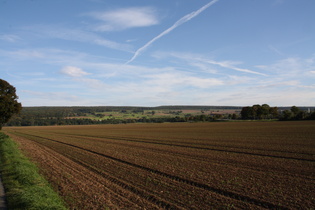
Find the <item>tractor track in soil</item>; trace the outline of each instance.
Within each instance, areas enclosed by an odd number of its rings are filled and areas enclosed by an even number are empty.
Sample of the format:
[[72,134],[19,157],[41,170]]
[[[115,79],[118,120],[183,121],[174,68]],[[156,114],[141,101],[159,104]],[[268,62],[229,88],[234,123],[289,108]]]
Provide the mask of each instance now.
[[[284,209],[288,208],[278,205],[265,201],[264,201],[244,195],[217,188],[201,183],[169,174],[158,170],[146,167],[140,165],[107,155],[91,150],[78,146],[70,144],[53,139],[36,135],[26,134],[22,134],[25,135],[30,136],[47,140],[68,146],[106,158],[120,163],[140,169],[160,176],[165,177],[177,182],[183,183],[188,185],[206,190],[212,193],[214,193],[233,199],[258,206],[263,208]],[[149,201],[153,202],[159,206],[166,208],[171,208],[170,204],[149,195]],[[143,194],[132,186],[126,186],[124,187],[125,183],[120,183],[122,187],[129,190],[136,194],[143,195],[145,198],[147,195],[147,193]],[[160,143],[153,142],[153,143],[171,146],[188,147],[189,146]],[[237,153],[254,155],[258,154],[243,152],[235,152]],[[280,157],[271,155],[259,155],[260,156],[275,157],[280,158],[284,157]],[[207,149],[217,151],[222,151],[227,152],[226,150],[221,150],[205,148]],[[189,147],[195,149],[206,149],[201,147]],[[119,180],[113,180],[114,182],[119,183]],[[303,160],[302,158],[298,160]],[[87,167],[85,163],[85,167]],[[232,152],[234,151],[227,151]]]
[[[139,140],[140,138],[123,137],[111,136],[104,136],[100,137],[96,136],[94,137],[97,138],[106,138],[114,140],[133,142],[149,144],[154,144],[159,145],[170,146],[186,148],[197,149],[213,151],[222,152],[227,152],[231,153],[248,155],[266,157],[284,159],[291,160],[304,161],[315,162],[315,159],[302,158],[294,157],[283,156],[277,155],[273,155],[257,153],[241,151],[231,150],[234,149],[243,149],[247,150],[250,148],[242,147],[236,147],[226,146],[226,148],[233,148],[231,149],[224,149],[212,148],[206,147],[206,146],[215,147],[221,147],[225,148],[225,146],[212,145],[206,144],[205,145],[205,147],[198,146],[194,146],[194,144],[189,145],[185,144],[172,144],[168,143],[160,142],[160,140],[152,141],[154,139],[149,139],[141,138],[141,140]],[[274,150],[270,150],[256,149],[254,150],[261,151],[275,152],[282,153],[286,153],[297,154],[296,152],[284,151]],[[66,135],[71,136],[78,136],[89,137],[93,138],[94,136],[80,135],[76,135],[64,134],[66,137]],[[306,153],[297,153],[303,155],[314,156],[314,154]]]
[[[96,140],[100,141],[109,140],[117,140],[122,143],[115,142],[115,144],[125,145],[121,142],[129,142],[146,143],[155,145],[155,143],[140,140],[147,140],[149,139],[142,138],[138,140],[134,138],[133,140],[129,140],[126,138],[121,138],[110,136],[98,137],[94,136],[67,134],[58,133],[54,133],[54,135],[58,135],[62,137],[77,137],[81,139],[91,140],[95,141]],[[204,157],[201,157],[200,158],[198,154],[191,155],[183,154],[177,151],[167,151],[162,149],[154,148],[150,148],[150,151],[155,151],[161,153],[167,154],[171,154],[172,156],[176,156],[190,159],[193,160],[206,162],[205,161]],[[288,172],[289,171],[284,172],[278,171],[278,175],[282,174],[286,176],[290,176],[293,178],[297,179],[301,179],[302,178],[307,180],[314,181],[315,179],[309,177],[305,175],[300,174],[297,176],[296,174]],[[265,169],[263,169],[255,167],[245,166],[241,166],[238,164],[236,164],[237,166],[238,167],[255,172],[265,172]],[[135,146],[134,144],[133,147],[144,149],[147,149],[147,147],[139,145]],[[183,148],[194,149],[199,149],[201,148],[196,148],[187,146]],[[268,151],[272,151],[279,152],[278,150],[266,150]],[[249,148],[241,147],[235,147],[238,148],[248,149]],[[310,155],[309,153],[300,153],[298,154],[303,154]],[[218,162],[218,166],[223,164]],[[266,157],[272,157],[270,156],[263,156]],[[169,146],[167,144],[163,146]],[[161,145],[163,144],[159,144],[157,145]],[[288,153],[292,153],[294,152],[290,152]],[[298,159],[294,159],[292,160],[296,160]],[[287,158],[290,159],[292,158]],[[302,161],[304,160],[299,160]]]
[[[90,184],[96,184],[100,186],[104,185],[105,186],[100,188],[104,189],[105,187],[107,192],[108,190],[115,197],[116,203],[124,204],[125,208],[129,208],[134,209],[134,208],[139,209],[144,208],[137,202],[140,198],[129,198],[123,197],[125,193],[116,188],[119,186],[128,191],[128,187],[131,188],[130,186],[126,185],[118,180],[104,176],[104,173],[81,161],[77,160],[74,158],[70,158],[66,156],[51,148],[49,148],[45,145],[35,141],[26,139],[34,144],[38,145],[40,151],[54,151],[49,157],[49,162],[55,162],[54,166],[58,165],[58,167],[63,166],[65,170],[74,171],[74,174],[80,174],[81,178],[84,182],[89,181]],[[145,205],[153,209],[161,207],[166,207],[168,206],[174,209],[182,209],[164,202],[153,198],[152,200],[144,199],[153,205]],[[76,166],[73,166],[73,163],[85,168],[88,173],[84,171]],[[105,183],[111,183],[111,185],[114,185],[114,189],[106,185]],[[97,176],[99,176],[108,181],[100,181],[100,178]],[[85,193],[91,194],[88,189]],[[78,180],[75,180],[73,184],[78,185],[78,183],[74,183]],[[85,209],[84,207],[80,206],[79,209]],[[41,152],[42,156],[46,156],[42,154],[48,152]],[[14,139],[16,139],[15,135],[12,135]],[[71,177],[70,182],[72,182],[73,177]],[[128,205],[128,203],[133,203],[132,205]],[[26,137],[22,136],[23,137],[19,137],[23,139]],[[114,205],[113,209],[117,209]],[[65,157],[67,162],[65,164]],[[72,163],[68,162],[72,160]],[[137,197],[139,196],[135,193]],[[113,199],[113,196],[110,197]],[[92,182],[89,180],[93,180]],[[99,191],[99,187],[97,191]],[[65,184],[68,185],[69,183]],[[69,180],[66,181],[69,182]]]

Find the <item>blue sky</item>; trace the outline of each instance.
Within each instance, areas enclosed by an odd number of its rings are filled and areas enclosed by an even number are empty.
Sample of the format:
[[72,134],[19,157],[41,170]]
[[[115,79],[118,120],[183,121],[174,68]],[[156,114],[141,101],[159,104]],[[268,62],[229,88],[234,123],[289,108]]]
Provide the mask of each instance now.
[[243,106],[266,103],[273,106],[315,106],[315,0],[193,0],[136,0],[132,1],[118,0],[0,0],[0,77],[16,87],[19,100],[23,106],[148,106],[171,105],[230,105]]

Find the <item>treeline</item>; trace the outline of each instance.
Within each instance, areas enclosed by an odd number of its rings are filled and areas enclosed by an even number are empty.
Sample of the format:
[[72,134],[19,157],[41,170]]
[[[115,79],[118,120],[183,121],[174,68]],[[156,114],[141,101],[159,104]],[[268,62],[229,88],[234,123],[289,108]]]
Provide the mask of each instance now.
[[243,107],[235,106],[198,106],[180,105],[176,105],[172,106],[160,106],[152,108],[151,109],[168,110],[197,110],[206,111],[218,109],[220,110],[224,109],[225,110],[239,110]]
[[292,106],[290,110],[284,110],[281,114],[279,118],[281,120],[315,120],[315,111],[313,111],[311,112],[310,110],[304,111],[306,110],[301,110],[301,109],[295,106]]
[[[224,120],[267,120],[271,119],[278,120],[315,120],[314,106],[312,112],[309,108],[301,107],[299,108],[295,106],[291,107],[271,107],[267,104],[255,105],[241,108],[242,107],[198,106],[172,106],[150,107],[117,107],[113,106],[109,107],[24,107],[20,113],[11,118],[11,120],[5,126],[38,126],[61,125],[80,125],[103,124],[141,123],[152,123],[175,122],[200,122]],[[141,114],[142,117],[127,119],[120,119],[113,117],[106,119],[102,119],[104,112],[113,112]],[[232,114],[206,114],[202,111],[212,110],[210,109],[240,110],[240,113],[236,112]],[[153,116],[155,112],[154,110],[170,110],[169,112],[173,114],[173,116]],[[179,110],[200,110],[204,114],[196,115],[190,114],[182,115],[182,111]],[[144,115],[145,112],[150,113],[147,111],[152,111],[152,116]],[[95,116],[91,120],[91,116]]]
[[[100,106],[102,107],[24,107],[21,112],[10,119],[6,126],[38,126],[61,125],[79,125],[102,124],[136,123],[151,123],[174,122],[183,122],[212,121],[224,117],[219,115],[210,116],[206,115],[194,115],[188,114],[183,117],[183,116],[152,117],[144,116],[139,118],[127,119],[116,119],[112,117],[108,119],[100,119],[105,115],[100,113],[112,112],[142,114],[142,116],[146,110],[146,112],[151,111],[152,115],[156,112],[152,109],[161,110],[165,109],[168,110],[175,110],[180,108],[184,110],[188,108],[194,110],[206,110],[214,107],[206,106],[174,106],[152,107],[133,107],[121,106],[117,107],[113,106],[107,107]],[[95,116],[94,120],[89,116]],[[176,111],[180,113],[182,111]]]
[[303,110],[293,105],[290,109],[286,108],[282,108],[280,111],[278,107],[271,107],[267,104],[260,105],[258,104],[251,106],[243,107],[240,114],[242,119],[247,120],[256,120],[269,119],[290,120],[315,120],[315,112],[310,110],[310,108],[306,110],[305,109]]
[[144,117],[136,119],[117,119],[113,118],[111,119],[97,120],[86,118],[53,118],[55,117],[42,118],[30,117],[32,118],[25,117],[19,118],[21,117],[15,117],[8,122],[5,126],[39,126],[62,125],[82,125],[105,124],[115,124],[138,123],[153,123],[176,122],[199,122],[214,121],[223,119],[223,115],[217,115],[213,116],[207,115],[198,115],[190,116],[188,115],[184,117],[175,116],[177,117],[158,117],[152,118]]
[[143,107],[121,106],[101,106],[83,107],[77,106],[79,107],[24,107],[19,115],[19,116],[23,116],[39,118],[50,117],[68,117],[85,116],[89,114],[104,112],[124,112],[128,111],[136,113],[141,113],[145,111],[152,110],[197,110],[205,111],[217,109],[221,109],[227,110],[231,109],[235,110],[237,109],[239,110],[243,107],[229,106],[169,106],[147,107]]

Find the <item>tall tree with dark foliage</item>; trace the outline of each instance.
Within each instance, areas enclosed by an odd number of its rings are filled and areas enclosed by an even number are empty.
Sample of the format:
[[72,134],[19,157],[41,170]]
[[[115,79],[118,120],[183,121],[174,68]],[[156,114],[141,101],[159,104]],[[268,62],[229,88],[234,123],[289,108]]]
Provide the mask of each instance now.
[[1,79],[0,80],[0,130],[2,129],[2,125],[9,121],[10,118],[15,114],[19,113],[22,108],[22,104],[17,101],[18,97],[16,94],[16,89],[6,81]]

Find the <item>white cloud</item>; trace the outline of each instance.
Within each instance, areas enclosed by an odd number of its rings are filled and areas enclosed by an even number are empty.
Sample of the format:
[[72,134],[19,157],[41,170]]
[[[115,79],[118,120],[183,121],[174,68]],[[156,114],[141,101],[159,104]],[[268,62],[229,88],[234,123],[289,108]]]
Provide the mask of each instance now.
[[114,11],[98,12],[90,13],[90,17],[91,16],[102,21],[104,21],[104,23],[96,27],[97,32],[98,31],[105,31],[122,30],[130,28],[139,27],[145,27],[158,24],[159,22],[156,13],[154,9],[150,7],[133,7],[129,8],[124,8],[113,10]]
[[224,84],[224,82],[218,79],[212,78],[204,78],[191,75],[187,75],[182,72],[178,72],[174,71],[174,72],[155,74],[151,74],[144,77],[149,78],[149,80],[145,83],[149,84],[164,87],[172,88],[177,86],[178,87],[184,88],[188,86],[198,88],[207,88]]
[[88,75],[90,74],[77,67],[71,66],[67,66],[63,68],[59,71],[63,74],[67,75],[71,77],[81,77],[87,75]]
[[[203,55],[183,53],[163,53],[155,54],[156,58],[162,59],[167,58],[172,64],[165,63],[163,67],[155,67],[139,65],[121,65],[121,60],[109,59],[79,52],[54,49],[31,49],[9,53],[0,49],[0,55],[8,56],[15,59],[19,56],[26,59],[36,59],[37,63],[41,63],[45,66],[53,64],[51,69],[42,68],[37,71],[33,70],[31,75],[26,75],[26,72],[13,73],[20,76],[17,85],[22,87],[21,83],[30,90],[36,91],[36,87],[50,87],[54,90],[43,94],[24,97],[25,93],[21,94],[21,102],[26,105],[129,105],[150,106],[168,104],[224,105],[249,105],[267,103],[273,106],[286,105],[306,105],[315,103],[314,90],[315,61],[314,57],[304,58],[289,58],[277,61],[272,64],[265,64],[260,66],[262,73],[268,72],[268,76],[262,76],[255,74],[236,71],[222,66],[242,67],[246,65],[238,61],[217,61],[213,58],[208,59]],[[70,77],[55,77],[55,65],[64,66],[59,72]],[[77,96],[70,99],[66,99],[66,95]],[[47,80],[51,76],[55,79],[51,81]],[[53,97],[46,97],[49,93]],[[210,60],[214,62],[205,62]]]
[[246,76],[229,75],[228,75],[227,85],[235,85],[248,84],[252,82],[253,81],[255,81],[255,78],[250,77]]
[[97,90],[101,90],[104,88],[109,88],[109,85],[107,85],[100,80],[99,79],[87,78],[83,76],[91,75],[88,73],[77,67],[71,66],[66,66],[60,70],[61,73],[66,75],[72,77],[74,82],[80,84],[80,87],[87,86],[90,88]]

